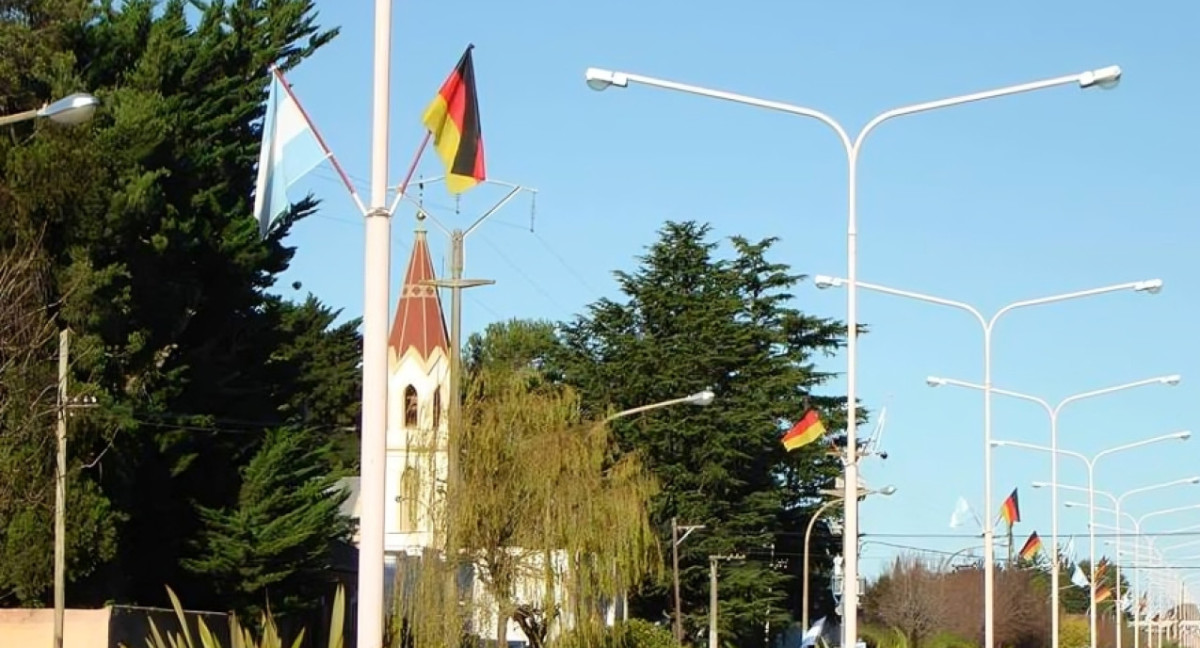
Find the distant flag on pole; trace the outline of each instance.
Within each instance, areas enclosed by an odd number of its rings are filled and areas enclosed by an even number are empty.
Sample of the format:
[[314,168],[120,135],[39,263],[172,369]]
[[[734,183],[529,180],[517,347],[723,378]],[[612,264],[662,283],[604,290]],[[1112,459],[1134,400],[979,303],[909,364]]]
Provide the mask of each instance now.
[[255,194],[254,215],[260,226],[260,233],[265,236],[272,222],[289,209],[291,204],[287,195],[287,187],[325,161],[331,155],[286,84],[277,68],[272,67],[271,81],[262,130],[262,137]]
[[1020,514],[1018,496],[1018,489],[1014,488],[1012,492],[1003,503],[1001,509],[1000,514],[1002,518],[1010,527],[1020,521]]
[[469,45],[458,63],[424,113],[422,121],[432,136],[434,147],[446,168],[446,185],[451,194],[460,194],[486,179],[484,150],[472,55],[473,45]]
[[965,497],[960,496],[957,501],[954,509],[951,515],[949,525],[950,528],[958,528],[965,524],[972,514],[971,508]]
[[782,442],[786,450],[790,452],[813,442],[822,437],[827,432],[816,410],[809,410],[800,421],[796,422],[782,437]]
[[1112,596],[1113,592],[1112,588],[1106,585],[1098,586],[1095,597],[1095,603],[1098,604],[1105,601]]
[[1036,531],[1033,531],[1019,553],[1020,557],[1025,560],[1032,560],[1039,552],[1042,548],[1042,542]]

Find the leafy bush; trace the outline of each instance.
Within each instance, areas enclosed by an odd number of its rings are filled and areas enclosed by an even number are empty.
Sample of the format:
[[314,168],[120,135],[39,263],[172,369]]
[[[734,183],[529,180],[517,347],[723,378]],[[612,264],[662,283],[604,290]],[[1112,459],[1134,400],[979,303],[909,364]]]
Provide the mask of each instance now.
[[629,619],[606,629],[598,639],[572,631],[564,632],[555,643],[558,648],[679,648],[670,629],[642,619]]

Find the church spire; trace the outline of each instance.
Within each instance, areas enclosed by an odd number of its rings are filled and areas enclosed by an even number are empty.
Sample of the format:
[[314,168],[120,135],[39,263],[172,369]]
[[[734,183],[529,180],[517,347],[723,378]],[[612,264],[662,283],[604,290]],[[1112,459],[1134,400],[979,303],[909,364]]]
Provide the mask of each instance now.
[[398,362],[412,347],[423,360],[429,360],[435,350],[441,349],[443,353],[448,353],[448,337],[438,292],[435,287],[423,284],[436,278],[424,228],[420,223],[417,229],[389,339],[389,355]]

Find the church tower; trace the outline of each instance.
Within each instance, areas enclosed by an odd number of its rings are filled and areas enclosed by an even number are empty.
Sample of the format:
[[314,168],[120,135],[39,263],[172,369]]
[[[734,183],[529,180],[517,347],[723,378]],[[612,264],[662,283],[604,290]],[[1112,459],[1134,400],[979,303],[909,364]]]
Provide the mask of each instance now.
[[427,284],[436,278],[423,224],[418,225],[389,339],[387,445],[386,470],[388,482],[385,550],[393,554],[420,555],[422,548],[436,545],[435,530],[439,527],[448,466],[446,405],[449,397],[449,344],[438,289]]

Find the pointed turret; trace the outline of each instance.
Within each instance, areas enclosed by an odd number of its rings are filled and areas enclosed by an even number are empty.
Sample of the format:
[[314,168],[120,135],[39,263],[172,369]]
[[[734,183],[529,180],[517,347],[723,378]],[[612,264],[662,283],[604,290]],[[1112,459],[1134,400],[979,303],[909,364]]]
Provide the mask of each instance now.
[[393,372],[397,363],[411,350],[415,351],[423,362],[429,362],[437,349],[444,354],[448,353],[448,336],[437,288],[426,284],[436,278],[424,228],[418,227],[389,338],[389,355]]

